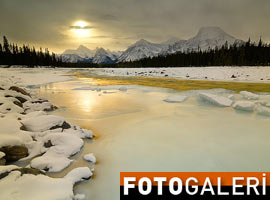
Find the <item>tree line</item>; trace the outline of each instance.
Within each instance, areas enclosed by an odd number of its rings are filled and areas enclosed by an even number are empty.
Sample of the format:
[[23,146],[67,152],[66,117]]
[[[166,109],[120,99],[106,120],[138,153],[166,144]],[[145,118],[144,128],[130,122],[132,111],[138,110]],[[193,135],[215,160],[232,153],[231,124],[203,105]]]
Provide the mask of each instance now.
[[0,43],[0,65],[22,65],[31,67],[38,66],[46,66],[74,68],[112,67],[118,68],[147,67],[168,67],[211,66],[270,66],[270,44],[264,43],[260,39],[258,43],[252,42],[250,39],[246,42],[230,45],[226,42],[221,48],[210,49],[203,51],[199,48],[195,50],[187,52],[177,52],[173,54],[165,55],[161,55],[151,58],[145,58],[137,61],[127,62],[123,62],[112,64],[77,63],[62,62],[61,56],[51,53],[50,53],[48,49],[43,50],[42,48],[36,51],[35,47],[30,47],[27,45],[17,46],[19,45],[9,43],[8,39],[4,35],[3,39],[3,43]]
[[263,43],[261,38],[258,43],[253,42],[252,43],[250,39],[246,42],[230,45],[226,42],[221,48],[210,49],[203,51],[198,47],[198,51],[184,52],[177,52],[173,54],[163,56],[159,56],[151,58],[145,58],[137,61],[129,62],[117,63],[113,65],[107,65],[107,67],[170,67],[207,66],[270,66],[270,44]]
[[36,50],[35,47],[30,47],[27,45],[18,46],[17,44],[10,44],[6,36],[4,36],[3,39],[3,43],[0,43],[0,65],[22,65],[30,67],[39,66],[62,66],[63,62],[62,62],[61,58],[57,58],[56,54],[52,53],[51,54],[47,48],[43,51],[43,49]]

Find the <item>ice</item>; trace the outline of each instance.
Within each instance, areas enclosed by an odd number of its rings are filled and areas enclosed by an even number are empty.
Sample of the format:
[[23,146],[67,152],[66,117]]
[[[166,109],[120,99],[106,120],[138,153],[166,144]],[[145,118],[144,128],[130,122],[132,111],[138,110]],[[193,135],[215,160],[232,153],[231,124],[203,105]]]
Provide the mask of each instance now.
[[184,101],[187,100],[188,97],[187,96],[177,95],[172,95],[164,99],[165,102],[172,103],[179,103]]
[[243,97],[244,98],[250,100],[258,100],[259,99],[259,95],[246,91],[241,91],[240,93]]
[[84,160],[94,163],[96,163],[96,158],[93,153],[88,153],[90,154],[87,154],[83,156]]
[[32,118],[23,119],[21,122],[24,126],[26,130],[36,132],[49,130],[50,129],[57,126],[62,126],[65,121],[64,118],[52,115],[42,115],[40,116],[39,116]]
[[248,111],[252,112],[254,109],[256,104],[254,102],[248,101],[236,101],[238,102],[234,103],[233,108],[239,110]]
[[270,116],[270,108],[262,106],[257,106],[256,110],[257,112],[257,114],[265,116]]
[[199,97],[205,101],[217,106],[219,106],[228,107],[232,105],[233,101],[228,98],[221,96],[216,95],[208,93],[199,93]]

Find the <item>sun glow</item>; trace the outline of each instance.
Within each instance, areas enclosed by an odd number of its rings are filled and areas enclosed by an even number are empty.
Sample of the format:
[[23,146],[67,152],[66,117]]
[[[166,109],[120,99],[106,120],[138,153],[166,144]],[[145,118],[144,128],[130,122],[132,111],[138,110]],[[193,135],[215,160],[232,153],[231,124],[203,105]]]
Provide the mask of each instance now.
[[77,37],[78,38],[85,38],[90,37],[91,34],[90,31],[91,28],[87,22],[83,21],[76,21],[73,26],[71,26],[72,31],[73,35]]

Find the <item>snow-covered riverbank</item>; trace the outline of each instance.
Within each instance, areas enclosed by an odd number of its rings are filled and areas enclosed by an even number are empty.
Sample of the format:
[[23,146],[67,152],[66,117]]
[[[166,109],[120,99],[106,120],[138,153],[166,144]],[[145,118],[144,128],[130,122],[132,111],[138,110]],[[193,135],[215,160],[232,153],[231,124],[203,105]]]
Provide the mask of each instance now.
[[243,66],[241,67],[186,67],[164,68],[106,68],[98,69],[94,72],[98,75],[117,76],[127,76],[158,77],[177,78],[191,80],[207,80],[226,81],[230,81],[253,82],[270,82],[270,67],[248,67]]
[[[69,166],[73,161],[70,157],[80,151],[84,144],[83,139],[93,139],[93,134],[91,131],[75,126],[70,125],[64,118],[48,114],[57,108],[47,100],[42,98],[37,98],[33,92],[23,87],[30,85],[34,85],[67,80],[71,78],[63,76],[63,72],[48,70],[33,69],[1,69],[0,80],[0,159],[0,199],[42,199],[46,200],[51,199],[81,199],[85,196],[80,194],[75,195],[73,191],[73,186],[82,180],[91,178],[94,170],[87,167],[79,167],[71,171],[62,178],[51,178],[46,175],[46,171],[51,172],[59,172]],[[14,161],[29,163],[27,166],[21,167],[14,165]]]

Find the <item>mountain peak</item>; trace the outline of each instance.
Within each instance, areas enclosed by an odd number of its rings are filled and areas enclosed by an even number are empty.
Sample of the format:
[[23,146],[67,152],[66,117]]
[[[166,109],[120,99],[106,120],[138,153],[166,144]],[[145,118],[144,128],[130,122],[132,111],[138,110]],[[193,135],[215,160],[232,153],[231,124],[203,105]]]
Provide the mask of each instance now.
[[209,27],[201,27],[198,32],[196,36],[195,36],[196,38],[213,39],[221,36],[224,37],[224,36],[233,37],[231,36],[221,29],[220,27],[211,26]]
[[138,40],[135,44],[136,45],[143,45],[151,43],[149,42],[148,41],[144,39],[142,39]]
[[76,49],[79,50],[90,50],[88,48],[83,45],[81,45]]

